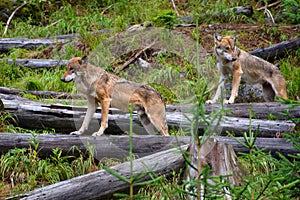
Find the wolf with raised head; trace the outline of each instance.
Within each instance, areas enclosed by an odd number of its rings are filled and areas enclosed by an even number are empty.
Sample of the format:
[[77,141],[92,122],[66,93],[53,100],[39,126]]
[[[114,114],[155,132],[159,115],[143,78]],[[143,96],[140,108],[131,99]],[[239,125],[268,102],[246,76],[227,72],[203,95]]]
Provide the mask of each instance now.
[[216,93],[213,99],[205,102],[208,103],[215,103],[220,98],[222,90],[224,90],[224,83],[231,73],[232,75],[232,87],[230,99],[225,101],[225,103],[233,104],[238,94],[238,90],[240,83],[241,79],[250,84],[261,84],[265,101],[274,101],[276,95],[287,100],[286,81],[282,74],[278,68],[272,64],[262,59],[252,55],[236,47],[236,40],[234,35],[222,37],[218,35],[214,35],[214,44],[215,42],[214,52],[216,56],[217,62],[217,67],[220,72],[220,76],[219,83]]

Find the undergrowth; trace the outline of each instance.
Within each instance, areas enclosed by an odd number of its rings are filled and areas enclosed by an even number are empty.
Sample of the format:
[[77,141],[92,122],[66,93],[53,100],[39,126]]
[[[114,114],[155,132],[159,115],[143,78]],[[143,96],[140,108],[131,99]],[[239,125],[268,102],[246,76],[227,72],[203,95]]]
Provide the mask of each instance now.
[[51,156],[45,158],[40,156],[39,151],[39,144],[33,140],[31,142],[31,147],[27,149],[23,148],[10,150],[6,153],[1,155],[0,160],[1,165],[0,170],[1,179],[0,186],[0,199],[10,196],[13,196],[41,187],[78,176],[101,169],[99,162],[95,162],[95,161],[92,149],[90,149],[88,155],[87,155],[75,147],[69,150],[79,153],[78,157],[66,155],[61,149],[56,148],[52,150]]

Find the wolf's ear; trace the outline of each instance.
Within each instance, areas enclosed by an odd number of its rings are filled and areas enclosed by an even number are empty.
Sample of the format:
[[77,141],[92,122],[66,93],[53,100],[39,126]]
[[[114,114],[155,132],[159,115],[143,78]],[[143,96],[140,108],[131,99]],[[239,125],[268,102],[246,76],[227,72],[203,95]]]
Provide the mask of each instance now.
[[216,34],[214,34],[214,41],[216,42],[220,42],[222,38],[220,35]]
[[76,57],[72,54],[70,56],[71,59]]
[[234,35],[232,35],[231,38],[235,43],[236,40],[236,36]]
[[88,58],[85,54],[81,59],[82,64],[87,64],[88,62]]

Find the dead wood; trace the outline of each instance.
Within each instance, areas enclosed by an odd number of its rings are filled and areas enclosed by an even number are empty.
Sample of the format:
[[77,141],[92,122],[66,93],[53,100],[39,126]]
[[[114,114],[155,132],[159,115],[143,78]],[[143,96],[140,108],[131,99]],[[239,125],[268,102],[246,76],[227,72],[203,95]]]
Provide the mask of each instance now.
[[[12,49],[13,48],[19,48],[32,49],[37,48],[43,46],[47,47],[48,46],[54,46],[58,44],[63,44],[67,43],[71,41],[75,38],[80,38],[80,34],[76,33],[72,34],[60,35],[55,36],[40,38],[35,39],[23,38],[0,38],[0,52],[6,52]],[[109,31],[108,29],[105,29],[101,30],[90,32],[91,34],[95,35],[108,33]]]
[[30,3],[30,1],[28,2],[25,1],[22,5],[18,6],[12,13],[9,18],[6,24],[5,29],[3,35],[3,36],[6,35],[6,34],[8,30],[8,28],[12,20],[12,19],[16,12],[22,8],[29,3]]
[[[250,109],[252,110],[253,116],[251,116],[255,119],[268,119],[271,117],[278,120],[288,120],[296,118],[300,118],[300,106],[285,104],[278,102],[266,102],[262,103],[251,103],[251,108],[249,103],[240,103],[230,104],[224,105],[224,109],[228,111],[225,115],[227,116],[243,118],[249,118]],[[192,106],[187,104],[185,105],[167,105],[167,112],[189,112]],[[213,111],[221,109],[221,104],[205,104],[205,110],[207,115]]]
[[[54,148],[58,148],[62,150],[63,155],[68,155],[77,156],[79,152],[72,150],[72,147],[76,146],[78,150],[84,154],[88,152],[88,148],[93,147],[95,152],[95,156],[99,161],[103,158],[115,158],[123,160],[129,157],[129,136],[125,135],[121,136],[106,135],[98,137],[86,136],[79,136],[60,134],[39,134],[35,136],[31,134],[13,133],[0,133],[0,153],[5,153],[14,148],[29,148],[32,141],[34,141],[39,144],[38,149],[39,156],[44,157],[48,157],[51,155]],[[145,135],[141,136],[135,135],[133,138],[133,154],[139,158],[161,151],[180,146],[180,145],[189,144],[192,139],[188,136],[168,136],[168,137],[157,135]],[[274,157],[279,152],[285,155],[298,153],[297,149],[293,147],[291,143],[286,141],[284,138],[256,138],[255,145],[260,149],[262,149],[266,152],[270,152]],[[244,142],[243,137],[237,137],[234,139],[230,137],[216,136],[212,138],[218,143],[232,145],[235,152],[238,153],[247,153],[250,151],[242,145],[238,141]]]
[[232,13],[236,15],[242,14],[247,16],[249,17],[253,14],[253,10],[252,6],[238,6],[236,7],[230,8],[226,10],[224,10],[220,12],[215,12],[206,14],[207,17],[227,17],[225,16],[229,13]]
[[[289,120],[295,118],[300,118],[300,106],[295,106],[278,102],[265,102],[263,103],[251,103],[251,107],[249,103],[240,103],[230,104],[224,105],[225,110],[231,111],[224,114],[227,116],[242,118],[249,118],[250,108],[251,108],[253,114],[253,119],[269,119],[271,115],[273,119],[282,120]],[[72,99],[70,100],[75,101],[74,99],[85,99],[85,96],[81,94],[77,94],[73,95],[69,93],[48,91],[30,91],[12,88],[0,87],[0,97],[7,100],[13,100],[18,101],[18,97],[13,95],[20,95],[24,93],[28,93],[44,99],[47,98]],[[166,105],[167,112],[180,112],[187,113],[191,111],[192,105],[188,104],[181,105]],[[206,114],[210,113],[221,108],[221,104],[205,104],[205,108]],[[69,109],[74,110],[71,106],[65,106]],[[26,101],[26,99],[22,99],[18,102]],[[2,95],[1,94],[10,94],[10,96]]]
[[[129,136],[126,135],[122,136],[102,136],[97,138],[90,136],[80,136],[56,134],[40,134],[34,137],[32,134],[0,133],[0,152],[5,153],[14,148],[29,148],[31,145],[31,141],[38,143],[38,152],[40,157],[48,157],[51,155],[54,148],[58,148],[62,150],[63,155],[70,155],[77,156],[80,152],[84,154],[88,153],[89,148],[94,150],[94,154],[96,159],[100,160],[104,158],[115,158],[124,161],[129,155]],[[174,136],[167,137],[156,135],[145,135],[143,136],[133,136],[133,154],[138,158],[144,157],[154,153],[180,146],[182,145],[189,144],[190,140],[189,136],[174,137]],[[71,149],[76,146],[79,151]]]
[[253,10],[252,6],[236,6],[238,7],[230,8],[227,12],[231,11],[232,12],[236,15],[242,14],[247,16],[249,17],[253,15]]
[[263,10],[267,8],[269,8],[275,6],[276,6],[281,3],[281,0],[277,1],[273,3],[267,5],[260,8],[256,9],[258,11]]
[[[218,176],[222,176],[227,179],[230,184],[235,185],[240,185],[242,181],[241,181],[245,175],[238,162],[237,157],[232,146],[228,144],[223,143],[219,143],[215,140],[213,138],[209,138],[205,143],[198,146],[195,141],[192,141],[190,146],[188,150],[190,154],[189,159],[190,163],[187,167],[185,171],[185,180],[192,184],[192,180],[199,180],[203,179],[203,176],[199,176],[203,171],[205,167],[209,167],[212,170],[209,174],[210,177]],[[187,185],[186,190],[196,196],[200,199],[204,198],[205,190],[205,186],[199,182],[199,184],[191,185]],[[216,183],[213,180],[209,179],[206,180],[208,184],[213,185]],[[189,196],[189,199],[197,199],[192,196]],[[224,196],[231,195],[223,193]],[[224,193],[226,190],[224,187]]]
[[262,48],[249,52],[251,54],[269,61],[271,62],[275,60],[277,58],[281,58],[285,56],[290,52],[296,50],[298,50],[300,47],[300,38],[297,38],[297,39],[285,41],[271,46],[270,47]]
[[[104,170],[100,170],[95,172],[94,172],[50,185],[37,189],[25,194],[17,196],[18,198],[25,199],[74,199],[111,199],[114,193],[121,193],[127,192],[129,188],[129,184],[121,180]],[[181,151],[175,148],[153,154],[133,161],[133,170],[132,175],[136,176],[142,173],[147,175],[135,182],[139,182],[151,180],[151,176],[149,174],[165,175],[167,177],[171,176],[174,171],[179,172],[184,166],[184,160],[181,152],[182,151],[186,151],[187,145],[181,146]],[[126,162],[112,167],[110,168],[128,179],[130,176],[130,162]],[[135,185],[135,189],[139,188]]]
[[156,42],[155,40],[154,42],[144,48],[138,52],[134,55],[127,61],[121,66],[117,69],[115,73],[118,74],[123,70],[126,68],[137,59],[148,49],[152,47]]
[[[14,59],[7,59],[7,63],[11,65],[16,65],[22,67],[39,68],[50,68],[59,67],[67,65],[68,61],[69,60],[58,60],[40,59],[18,59],[12,60]],[[4,59],[0,60],[0,61],[4,61],[2,60]]]
[[173,8],[176,13],[177,16],[181,16],[180,15],[178,11],[175,3],[174,0],[171,0],[171,3]]
[[14,88],[0,87],[0,94],[18,95],[27,94],[25,93],[33,95],[39,98],[53,98],[68,99],[73,98],[71,99],[81,98],[85,98],[85,96],[80,94],[72,95],[69,93],[62,92],[46,91],[41,91],[23,90]]
[[[54,129],[59,133],[68,133],[80,128],[86,111],[86,107],[74,106],[68,106],[56,104],[44,104],[33,102],[27,102],[25,103],[17,101],[5,100],[3,99],[4,106],[6,111],[12,113],[15,119],[12,123],[18,126],[29,129],[43,129],[47,128]],[[228,117],[226,116],[221,123],[217,125],[216,132],[221,135],[226,135],[230,132],[236,136],[240,136],[245,132],[249,132],[249,127],[250,123],[253,131],[258,130],[258,137],[278,137],[283,132],[293,132],[295,125],[292,121],[278,121],[254,119],[250,121],[248,118]],[[116,109],[110,109],[108,127],[105,133],[108,134],[121,134],[129,130],[129,113],[124,113]],[[191,118],[192,114],[188,112],[167,112],[166,118],[169,127],[177,129],[189,130],[191,125],[187,117]],[[91,122],[88,134],[90,134],[98,130],[101,117],[101,110],[98,108]],[[133,113],[133,129],[136,134],[147,134],[140,122],[137,114]],[[200,122],[199,125],[199,130],[202,134],[206,126]]]
[[53,46],[59,43],[62,44],[66,43],[70,41],[69,39],[53,39],[43,38],[37,39],[19,38],[0,38],[0,52],[3,52],[8,51],[13,48],[18,48],[31,49],[36,48],[42,46]]

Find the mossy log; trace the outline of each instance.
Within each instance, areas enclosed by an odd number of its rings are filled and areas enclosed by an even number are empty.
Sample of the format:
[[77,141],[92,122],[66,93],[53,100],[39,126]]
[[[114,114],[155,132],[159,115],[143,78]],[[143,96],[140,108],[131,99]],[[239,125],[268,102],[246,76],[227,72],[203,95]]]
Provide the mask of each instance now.
[[[47,47],[48,46],[53,46],[59,44],[63,44],[67,43],[71,41],[75,38],[80,38],[80,34],[76,33],[74,34],[70,34],[53,36],[41,38],[32,39],[30,38],[0,38],[0,52],[5,52],[15,48],[34,49],[43,46]],[[109,31],[108,29],[102,29],[104,30],[99,30],[90,32],[90,34],[95,35],[106,33],[110,32]]]

